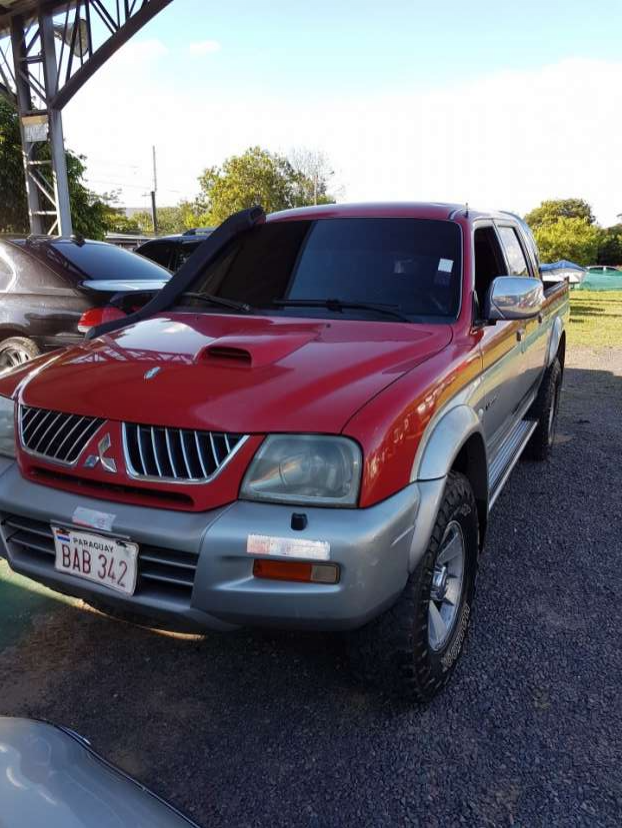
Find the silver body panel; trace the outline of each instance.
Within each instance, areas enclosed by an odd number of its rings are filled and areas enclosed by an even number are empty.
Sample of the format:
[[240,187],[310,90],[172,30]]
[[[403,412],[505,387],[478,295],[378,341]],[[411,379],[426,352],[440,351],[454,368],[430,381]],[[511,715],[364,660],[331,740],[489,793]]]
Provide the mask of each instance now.
[[97,755],[84,740],[71,732],[43,722],[16,718],[0,717],[0,825],[5,828],[112,828],[196,828],[195,824],[147,789]]
[[[165,624],[192,630],[229,630],[241,625],[265,625],[334,630],[359,627],[390,605],[403,589],[410,574],[426,550],[444,487],[444,479],[412,484],[381,503],[364,510],[303,508],[309,522],[304,532],[291,529],[291,516],[299,507],[239,501],[211,512],[192,513],[108,503],[105,507],[115,515],[111,535],[130,539],[142,546],[157,546],[159,550],[198,555],[193,588],[181,597],[152,587],[137,590],[134,596],[124,596],[99,585],[55,570],[52,550],[41,548],[46,539],[38,535],[28,549],[10,540],[12,529],[6,522],[2,527],[2,550],[13,570],[65,593],[156,619]],[[335,585],[264,580],[253,577],[253,556],[247,553],[247,541],[250,534],[287,538],[330,542],[330,561],[340,565],[340,581]],[[23,479],[15,463],[10,463],[0,478],[0,501],[3,520],[19,517],[71,527],[75,508],[102,509],[102,501],[41,486]]]

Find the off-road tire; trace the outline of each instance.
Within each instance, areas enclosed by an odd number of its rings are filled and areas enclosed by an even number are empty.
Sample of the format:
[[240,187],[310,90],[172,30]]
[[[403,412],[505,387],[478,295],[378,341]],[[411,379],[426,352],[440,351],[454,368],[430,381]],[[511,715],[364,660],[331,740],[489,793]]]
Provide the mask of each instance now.
[[561,392],[563,372],[559,359],[555,359],[545,373],[536,399],[527,417],[539,421],[537,426],[525,448],[524,455],[525,459],[540,462],[549,459],[553,450],[555,433]]
[[31,340],[25,337],[11,337],[0,342],[0,371],[14,368],[39,356],[41,352],[37,345]]
[[[451,676],[461,653],[471,617],[478,561],[478,521],[476,505],[472,489],[466,477],[457,473],[450,473],[429,544],[420,564],[411,575],[402,594],[391,608],[364,627],[350,634],[348,644],[351,663],[357,676],[392,694],[407,700],[422,703],[428,702],[445,687]],[[465,544],[465,562],[463,586],[456,621],[445,645],[436,652],[430,647],[428,633],[428,614],[434,567],[446,529],[453,520],[460,524]]]

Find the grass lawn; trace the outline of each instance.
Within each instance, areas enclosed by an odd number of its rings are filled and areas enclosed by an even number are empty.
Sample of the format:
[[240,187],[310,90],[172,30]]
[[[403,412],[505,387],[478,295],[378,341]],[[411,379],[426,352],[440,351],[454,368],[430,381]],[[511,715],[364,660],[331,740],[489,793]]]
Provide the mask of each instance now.
[[571,314],[568,335],[568,346],[587,346],[595,348],[604,347],[622,347],[622,291],[575,291],[570,292],[571,300]]
[[7,646],[14,644],[30,626],[33,618],[37,614],[51,611],[58,601],[71,603],[72,599],[51,591],[42,585],[21,576],[11,571],[6,561],[0,560],[0,652]]

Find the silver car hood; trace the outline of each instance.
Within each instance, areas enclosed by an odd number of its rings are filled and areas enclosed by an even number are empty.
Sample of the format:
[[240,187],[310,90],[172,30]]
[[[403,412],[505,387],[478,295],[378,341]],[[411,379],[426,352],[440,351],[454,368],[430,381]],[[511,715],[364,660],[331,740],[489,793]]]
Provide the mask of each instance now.
[[163,288],[169,279],[155,280],[135,280],[112,279],[108,280],[84,280],[80,285],[91,290],[100,291],[110,293],[144,291],[157,291]]
[[195,824],[157,796],[97,755],[83,739],[70,731],[43,722],[16,718],[0,717],[0,825],[4,828],[123,828],[198,828]]

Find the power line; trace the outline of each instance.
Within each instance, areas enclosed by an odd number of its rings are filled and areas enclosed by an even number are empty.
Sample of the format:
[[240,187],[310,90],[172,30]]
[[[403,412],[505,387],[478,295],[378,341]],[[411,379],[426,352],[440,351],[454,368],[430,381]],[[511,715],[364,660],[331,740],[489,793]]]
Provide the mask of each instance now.
[[148,189],[149,185],[145,185],[129,184],[114,181],[98,179],[94,179],[87,177],[88,182],[91,184],[101,184],[119,187],[122,188],[138,189],[143,190]]
[[[130,189],[139,189],[149,191],[151,186],[148,184],[141,185],[135,184],[128,184],[121,182],[102,179],[91,178],[87,173],[86,179],[91,184],[102,184]],[[160,189],[161,192],[166,192],[184,195],[183,191],[165,187]]]
[[107,159],[97,158],[87,155],[86,157],[88,162],[92,161],[96,163],[101,164],[113,165],[117,167],[122,167],[132,169],[138,169],[143,165],[137,164],[133,164],[120,162],[113,160],[109,158]]

